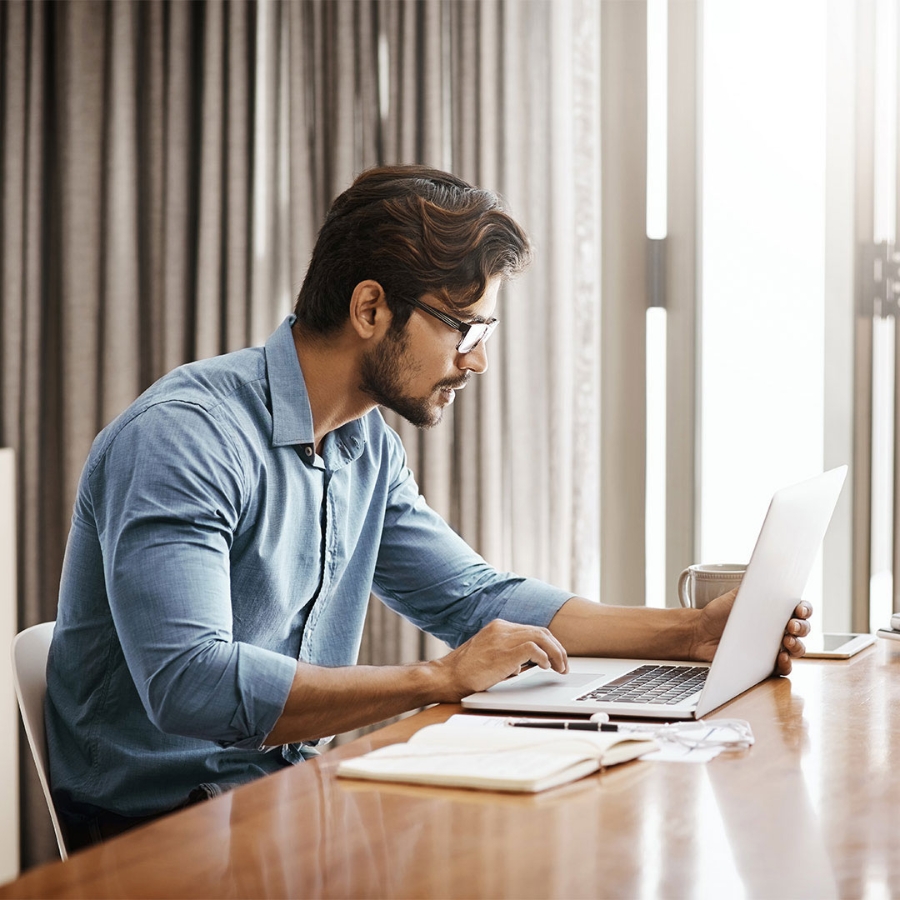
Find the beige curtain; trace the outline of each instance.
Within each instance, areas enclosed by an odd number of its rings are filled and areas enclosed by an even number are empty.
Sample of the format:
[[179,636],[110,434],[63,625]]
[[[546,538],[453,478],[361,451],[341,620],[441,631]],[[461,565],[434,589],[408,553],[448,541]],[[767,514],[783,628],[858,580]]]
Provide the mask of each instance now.
[[[57,588],[71,508],[80,470],[94,435],[152,381],[179,363],[261,342],[290,309],[326,207],[362,168],[381,162],[426,162],[502,192],[535,241],[538,256],[531,272],[503,292],[500,330],[490,346],[491,371],[461,397],[442,426],[422,434],[397,421],[424,494],[490,562],[597,597],[599,589],[600,142],[599,125],[600,6],[591,0],[459,1],[449,0],[305,0],[301,2],[8,2],[0,4],[0,106],[2,193],[0,208],[0,442],[17,450],[19,511],[19,628],[55,617]],[[364,662],[402,662],[443,653],[444,647],[373,603],[362,652]],[[52,858],[56,852],[27,749],[22,746],[24,866]]]
[[[439,428],[422,433],[395,419],[426,498],[494,565],[552,581],[590,597],[599,596],[600,137],[599,132],[600,5],[590,2],[543,2],[397,4],[379,6],[388,13],[380,32],[381,58],[388,87],[382,94],[386,161],[414,159],[451,170],[472,181],[499,189],[531,234],[538,251],[533,269],[503,292],[499,314],[503,324],[489,347],[490,372],[464,393]],[[401,660],[434,655],[447,649],[427,637],[423,646],[407,626],[373,607],[366,650],[371,661],[380,661],[393,632]]]

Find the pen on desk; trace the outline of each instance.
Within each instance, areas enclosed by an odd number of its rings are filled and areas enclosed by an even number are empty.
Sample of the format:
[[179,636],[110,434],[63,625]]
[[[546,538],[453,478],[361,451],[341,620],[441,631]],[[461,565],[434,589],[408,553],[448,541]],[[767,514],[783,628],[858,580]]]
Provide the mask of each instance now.
[[618,725],[613,723],[588,721],[518,721],[509,723],[514,727],[543,728],[570,730],[601,731],[610,732],[615,732],[619,730]]

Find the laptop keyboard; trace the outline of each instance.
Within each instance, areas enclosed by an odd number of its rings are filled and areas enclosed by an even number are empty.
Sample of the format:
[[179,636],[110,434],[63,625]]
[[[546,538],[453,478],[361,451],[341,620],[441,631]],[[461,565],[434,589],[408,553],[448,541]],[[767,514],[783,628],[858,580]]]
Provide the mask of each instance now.
[[636,703],[652,703],[675,705],[703,688],[709,667],[698,667],[663,665],[644,665],[630,671],[619,678],[607,683],[575,699],[583,700]]

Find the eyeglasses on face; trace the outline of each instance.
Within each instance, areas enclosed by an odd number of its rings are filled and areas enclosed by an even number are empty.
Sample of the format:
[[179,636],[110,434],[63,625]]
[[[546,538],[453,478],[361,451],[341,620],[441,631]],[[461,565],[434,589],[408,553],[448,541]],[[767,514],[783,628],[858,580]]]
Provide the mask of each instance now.
[[464,354],[470,352],[488,339],[498,324],[498,320],[494,317],[483,322],[465,322],[454,317],[416,299],[400,297],[402,301],[431,315],[460,333],[461,337],[456,347],[457,353]]

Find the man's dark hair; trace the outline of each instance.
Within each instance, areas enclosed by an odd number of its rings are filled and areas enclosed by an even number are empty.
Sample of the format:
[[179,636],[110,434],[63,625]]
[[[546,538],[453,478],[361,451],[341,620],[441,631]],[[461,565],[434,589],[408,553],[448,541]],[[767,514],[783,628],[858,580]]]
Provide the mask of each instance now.
[[338,329],[348,319],[350,298],[356,285],[370,279],[378,282],[385,291],[395,330],[403,328],[412,310],[402,299],[420,299],[425,293],[437,297],[453,310],[462,311],[479,300],[489,279],[499,275],[505,279],[518,274],[530,261],[531,251],[527,235],[505,210],[501,199],[491,191],[479,189],[450,174],[423,166],[393,166],[367,169],[333,202],[318,236],[306,276],[294,310],[302,328],[325,335]]

